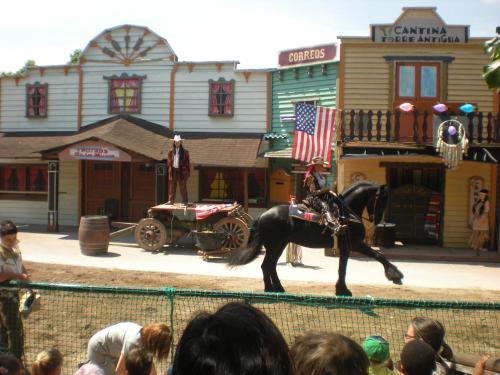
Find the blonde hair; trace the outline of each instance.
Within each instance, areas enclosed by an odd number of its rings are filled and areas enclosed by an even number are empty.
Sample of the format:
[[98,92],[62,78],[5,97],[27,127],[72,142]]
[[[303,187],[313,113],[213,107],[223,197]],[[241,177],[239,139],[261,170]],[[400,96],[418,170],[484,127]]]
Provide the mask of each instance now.
[[151,353],[160,360],[161,360],[167,357],[169,353],[170,346],[172,339],[169,327],[165,324],[152,324],[144,326],[141,330],[141,335],[143,343],[145,349]]
[[53,348],[41,352],[37,355],[36,359],[32,365],[32,375],[48,375],[53,371],[61,367],[63,362],[63,356],[57,348]]

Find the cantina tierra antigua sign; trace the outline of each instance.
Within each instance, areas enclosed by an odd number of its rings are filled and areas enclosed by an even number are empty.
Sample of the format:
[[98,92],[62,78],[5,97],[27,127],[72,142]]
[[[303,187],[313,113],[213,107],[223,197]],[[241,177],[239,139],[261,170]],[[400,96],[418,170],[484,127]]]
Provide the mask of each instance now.
[[469,26],[463,25],[447,25],[436,12],[436,8],[403,8],[403,14],[392,24],[380,24],[371,26],[372,41],[379,43],[402,43],[406,44],[427,43],[468,43],[468,36]]

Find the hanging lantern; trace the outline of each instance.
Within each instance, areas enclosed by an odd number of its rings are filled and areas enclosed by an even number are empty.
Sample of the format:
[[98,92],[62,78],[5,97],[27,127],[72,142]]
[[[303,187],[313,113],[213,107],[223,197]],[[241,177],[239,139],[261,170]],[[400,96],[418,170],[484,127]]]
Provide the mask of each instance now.
[[442,113],[448,110],[448,107],[445,105],[447,104],[439,103],[437,104],[436,104],[432,107],[436,112],[441,113]]
[[457,132],[457,130],[455,126],[452,125],[448,127],[447,131],[450,136],[454,136]]
[[470,113],[474,112],[474,106],[472,104],[466,103],[459,107],[460,111],[464,112],[465,113]]
[[402,111],[407,112],[412,111],[414,107],[414,105],[410,103],[403,103],[399,105],[399,109]]

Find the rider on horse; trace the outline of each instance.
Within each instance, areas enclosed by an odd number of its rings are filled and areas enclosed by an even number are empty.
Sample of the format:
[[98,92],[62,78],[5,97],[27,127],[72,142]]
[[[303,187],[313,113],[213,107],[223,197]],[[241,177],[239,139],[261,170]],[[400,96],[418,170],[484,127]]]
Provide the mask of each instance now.
[[341,200],[337,195],[326,183],[326,177],[321,174],[325,167],[329,167],[328,163],[324,162],[322,156],[315,156],[307,166],[308,167],[303,184],[307,192],[307,198],[303,201],[307,206],[313,209],[317,212],[323,215],[324,224],[332,231],[334,235],[341,234],[346,230],[347,226],[340,221],[340,214],[339,209],[343,206]]

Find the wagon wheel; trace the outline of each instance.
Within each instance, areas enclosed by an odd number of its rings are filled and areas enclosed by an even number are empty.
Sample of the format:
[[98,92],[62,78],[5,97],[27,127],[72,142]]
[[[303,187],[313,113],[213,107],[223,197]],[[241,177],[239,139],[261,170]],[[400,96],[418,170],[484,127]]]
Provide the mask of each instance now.
[[159,221],[155,219],[151,218],[143,218],[138,224],[135,230],[135,240],[138,245],[145,250],[156,251],[160,249],[165,245],[167,238],[167,232],[165,226]]
[[229,217],[225,217],[214,224],[213,229],[226,234],[226,239],[223,240],[222,246],[231,250],[232,251],[241,249],[246,246],[249,238],[249,230],[245,222],[239,218]]
[[247,225],[249,228],[252,224],[253,222],[253,217],[246,212],[244,211],[243,211],[239,213],[239,218],[243,220]]

